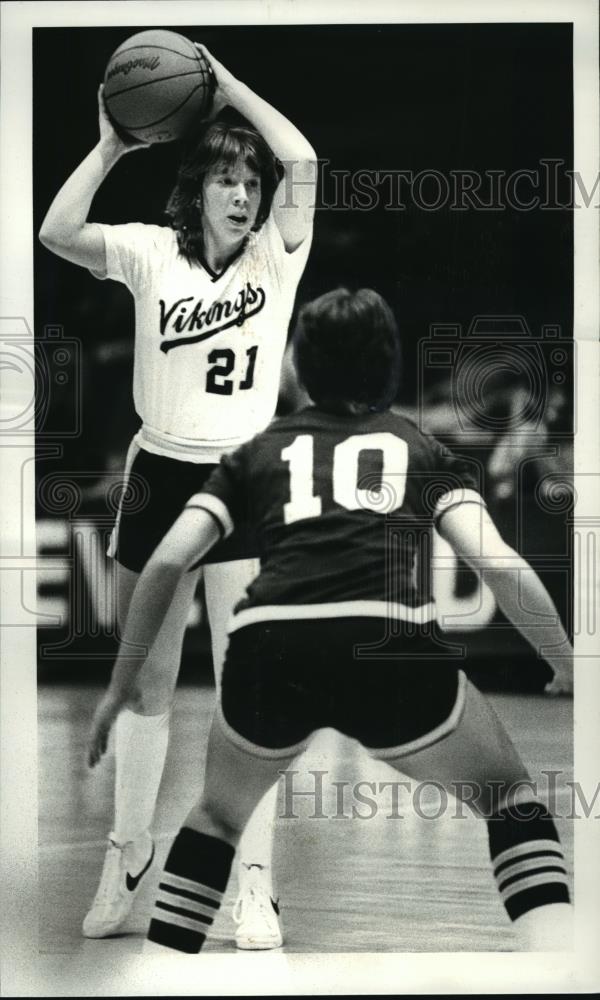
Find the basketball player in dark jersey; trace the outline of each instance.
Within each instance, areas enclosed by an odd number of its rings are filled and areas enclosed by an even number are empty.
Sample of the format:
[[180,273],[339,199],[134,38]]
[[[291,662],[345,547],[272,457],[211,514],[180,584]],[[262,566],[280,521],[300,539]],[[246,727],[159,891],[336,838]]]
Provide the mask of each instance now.
[[[572,690],[572,649],[546,589],[525,561],[503,542],[489,516],[472,469],[390,407],[398,386],[399,342],[392,311],[375,292],[340,289],[303,308],[294,344],[298,374],[315,405],[280,419],[225,459],[185,510],[148,563],[138,583],[110,687],[96,713],[90,744],[91,765],[103,754],[112,720],[135,694],[136,676],[168,605],[168,595],[193,564],[243,517],[256,525],[262,568],[233,614],[219,706],[211,731],[203,796],[189,814],[168,855],[149,930],[150,941],[185,952],[199,951],[224,893],[238,838],[259,797],[307,744],[315,730],[329,726],[361,742],[368,751],[414,779],[437,780],[487,820],[491,858],[498,889],[523,946],[533,949],[568,947],[571,916],[565,865],[555,824],[543,804],[533,798],[526,769],[494,711],[461,670],[461,662],[437,626],[431,579],[431,536],[434,527],[475,570],[482,572],[504,613],[534,646],[544,646],[554,677],[546,689],[553,694]],[[522,625],[522,606],[538,617],[534,625]]]

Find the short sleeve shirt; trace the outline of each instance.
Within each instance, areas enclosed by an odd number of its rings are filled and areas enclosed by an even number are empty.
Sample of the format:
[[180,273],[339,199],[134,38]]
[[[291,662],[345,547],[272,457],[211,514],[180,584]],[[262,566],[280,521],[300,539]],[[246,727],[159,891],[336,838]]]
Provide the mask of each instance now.
[[331,415],[312,407],[273,422],[269,428],[225,458],[190,505],[206,508],[217,519],[226,535],[237,521],[249,521],[257,530],[262,570],[248,591],[247,606],[326,604],[330,602],[369,601],[392,603],[416,609],[433,601],[431,565],[432,527],[451,507],[464,503],[484,504],[479,487],[477,466],[448,452],[436,439],[422,433],[412,421],[393,411],[359,417]]
[[298,283],[305,266],[311,242],[310,234],[292,254],[287,252],[272,214],[257,233],[251,233],[243,251],[218,275],[199,263],[191,264],[179,254],[176,233],[170,228],[136,223],[114,226],[100,225],[106,245],[106,277],[125,283],[133,295],[135,303],[134,403],[143,423],[162,443],[158,453],[169,454],[170,441],[176,458],[181,445],[213,455],[202,460],[214,460],[267,426],[276,408],[281,364]]

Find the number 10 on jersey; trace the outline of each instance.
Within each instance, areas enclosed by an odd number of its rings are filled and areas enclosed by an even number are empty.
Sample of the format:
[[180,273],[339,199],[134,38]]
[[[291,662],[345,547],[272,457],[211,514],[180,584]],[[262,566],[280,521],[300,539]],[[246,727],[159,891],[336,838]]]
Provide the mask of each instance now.
[[[364,509],[381,514],[387,514],[401,507],[404,500],[408,459],[408,447],[406,441],[387,431],[369,434],[353,435],[336,445],[332,455],[331,473],[333,498],[336,503],[348,510]],[[290,524],[296,521],[319,516],[322,512],[322,498],[314,493],[314,437],[310,433],[296,436],[292,444],[281,451],[281,459],[289,464],[290,500],[284,504],[284,524]],[[365,451],[379,451],[383,458],[383,468],[380,480],[376,482],[369,479],[368,488],[360,488],[358,481],[360,455]]]

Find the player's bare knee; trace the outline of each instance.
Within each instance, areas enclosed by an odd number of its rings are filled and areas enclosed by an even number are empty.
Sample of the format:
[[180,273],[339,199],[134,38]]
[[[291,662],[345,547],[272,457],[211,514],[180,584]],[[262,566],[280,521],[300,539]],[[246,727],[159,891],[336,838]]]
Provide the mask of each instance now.
[[487,804],[487,796],[482,786],[477,781],[468,781],[458,780],[450,783],[450,790],[455,797],[463,815],[464,815],[463,806],[470,812],[478,816],[484,815]]
[[195,830],[217,837],[236,846],[241,835],[242,825],[229,812],[221,801],[211,797],[204,796],[190,812],[184,824]]
[[522,777],[518,777],[510,783],[506,783],[502,790],[495,807],[495,811],[503,809],[512,809],[518,812],[518,807],[526,804],[530,807],[533,802],[539,804],[536,785],[526,773]]
[[537,800],[535,785],[524,770],[522,774],[517,774],[509,779],[491,779],[480,782],[471,780],[467,781],[458,780],[451,783],[450,789],[458,801],[460,807],[464,807],[476,816],[482,818],[488,818],[503,809],[517,806],[523,803],[530,803]]

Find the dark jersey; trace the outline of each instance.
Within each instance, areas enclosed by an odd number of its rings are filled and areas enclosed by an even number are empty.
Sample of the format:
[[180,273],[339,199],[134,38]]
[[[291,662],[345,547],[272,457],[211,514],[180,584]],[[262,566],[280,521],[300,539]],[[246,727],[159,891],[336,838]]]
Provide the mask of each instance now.
[[187,503],[211,511],[227,535],[236,521],[248,521],[256,527],[262,570],[237,609],[282,606],[282,617],[361,613],[358,604],[369,613],[420,621],[434,618],[431,572],[432,528],[437,517],[459,502],[482,502],[472,465],[453,456],[433,438],[422,433],[412,421],[394,411],[356,416],[330,414],[313,407],[279,419],[222,461],[201,491]]

